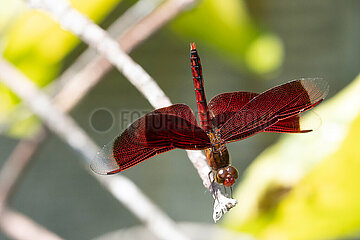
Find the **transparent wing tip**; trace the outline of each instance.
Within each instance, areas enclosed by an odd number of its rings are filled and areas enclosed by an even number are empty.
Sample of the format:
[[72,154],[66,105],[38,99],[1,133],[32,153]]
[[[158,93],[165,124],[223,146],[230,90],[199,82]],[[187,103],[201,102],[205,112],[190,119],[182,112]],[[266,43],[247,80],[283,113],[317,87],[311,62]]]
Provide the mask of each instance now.
[[299,122],[301,131],[314,131],[318,130],[321,126],[322,125],[322,121],[320,117],[316,112],[312,111],[310,112],[308,112],[300,114],[300,120]]
[[90,164],[90,166],[91,170],[98,174],[105,175],[116,173],[118,170],[119,172],[119,167],[116,161],[113,156],[113,152],[112,149],[113,143],[111,142],[103,147],[96,155]]
[[303,87],[304,87],[311,97],[310,101],[313,103],[314,103],[320,100],[320,99],[324,99],[327,95],[329,91],[329,85],[327,81],[322,78],[303,78],[299,80],[301,80]]

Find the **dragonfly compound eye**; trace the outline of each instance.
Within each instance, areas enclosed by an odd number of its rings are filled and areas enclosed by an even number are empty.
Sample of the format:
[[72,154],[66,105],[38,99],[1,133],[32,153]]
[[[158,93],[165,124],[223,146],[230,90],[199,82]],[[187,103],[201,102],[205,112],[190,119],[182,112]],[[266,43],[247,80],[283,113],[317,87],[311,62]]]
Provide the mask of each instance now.
[[226,172],[234,178],[237,179],[238,177],[238,172],[236,168],[232,166],[227,166],[225,169]]
[[217,182],[224,185],[225,187],[229,187],[233,185],[238,177],[238,172],[235,167],[230,166],[228,166],[224,168],[219,168],[221,169],[217,170],[216,179],[215,178],[216,182]]
[[220,184],[224,183],[227,173],[224,168],[220,168],[219,170],[218,168],[215,178],[216,182],[220,183]]
[[225,187],[229,187],[233,185],[235,182],[235,178],[230,175],[227,175],[225,179],[223,184]]

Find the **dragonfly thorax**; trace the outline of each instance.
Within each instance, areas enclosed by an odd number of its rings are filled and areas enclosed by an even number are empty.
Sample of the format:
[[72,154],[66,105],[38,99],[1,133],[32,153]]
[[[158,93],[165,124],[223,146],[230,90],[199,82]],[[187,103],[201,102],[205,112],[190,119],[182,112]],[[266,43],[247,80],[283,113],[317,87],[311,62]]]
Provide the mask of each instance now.
[[205,153],[208,163],[212,169],[216,171],[220,168],[228,166],[230,164],[229,159],[229,154],[227,149],[224,143],[218,135],[216,131],[215,129],[215,131],[211,131],[207,133],[212,145],[212,147],[205,149]]
[[215,177],[215,181],[227,187],[229,187],[234,184],[235,181],[238,177],[238,171],[232,166],[230,166],[229,154],[225,144],[215,129],[215,131],[208,132],[208,135],[212,144],[212,148],[205,149],[205,153],[208,163],[212,169]]
[[214,148],[216,147],[210,147],[212,148],[205,149],[205,153],[209,166],[215,171],[221,168],[228,166],[230,163],[229,158],[229,154],[227,149],[224,145],[222,148],[218,149]]

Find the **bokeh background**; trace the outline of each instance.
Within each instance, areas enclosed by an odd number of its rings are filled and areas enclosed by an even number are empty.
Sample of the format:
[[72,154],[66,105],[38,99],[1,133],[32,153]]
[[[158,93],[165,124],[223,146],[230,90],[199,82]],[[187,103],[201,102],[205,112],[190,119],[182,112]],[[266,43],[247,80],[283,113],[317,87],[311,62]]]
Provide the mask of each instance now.
[[[204,0],[198,2],[138,46],[130,54],[157,82],[174,103],[185,103],[195,111],[196,106],[189,60],[189,43],[195,40],[202,62],[207,100],[221,92],[240,91],[261,92],[273,86],[302,77],[320,77],[329,81],[330,91],[326,101],[316,111],[322,122],[319,130],[306,136],[263,133],[228,146],[233,164],[239,169],[241,178],[234,191],[240,204],[218,224],[253,235],[260,239],[360,239],[360,201],[359,184],[360,156],[359,152],[360,136],[359,104],[360,80],[356,78],[360,70],[360,2],[355,0],[336,1],[332,0],[294,1],[276,0],[269,1],[215,0]],[[84,166],[78,155],[55,135],[51,135],[35,156],[11,202],[11,206],[65,239],[90,239],[108,232],[142,224],[127,209],[116,201],[89,173],[89,168]],[[70,34],[64,32],[47,16],[28,10],[22,1],[0,0],[0,44],[3,56],[14,64],[42,88],[52,82],[75,61],[86,46]],[[133,181],[175,221],[183,221],[212,223],[212,200],[183,150],[175,150],[155,157],[122,173]],[[133,120],[128,113],[142,113],[152,110],[148,102],[117,70],[112,70],[105,77],[70,114],[99,145],[107,144]],[[39,122],[4,85],[0,85],[0,119],[2,134],[0,138],[0,168],[21,138],[31,137]],[[73,0],[73,5],[106,28],[137,1],[130,0]],[[112,114],[110,119],[106,112],[97,112],[101,108]],[[7,238],[0,233],[1,240]]]

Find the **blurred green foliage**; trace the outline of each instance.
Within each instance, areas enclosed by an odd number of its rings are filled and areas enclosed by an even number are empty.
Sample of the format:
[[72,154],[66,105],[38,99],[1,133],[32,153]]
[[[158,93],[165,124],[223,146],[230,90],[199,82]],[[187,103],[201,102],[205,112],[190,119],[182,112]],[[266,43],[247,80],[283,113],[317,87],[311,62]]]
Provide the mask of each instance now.
[[261,76],[274,72],[280,68],[283,60],[283,46],[281,40],[275,35],[261,29],[250,15],[244,1],[240,0],[228,0],[224,1],[212,0],[203,0],[192,10],[183,14],[177,18],[173,25],[176,32],[202,44],[206,44],[211,47],[218,50],[218,52],[222,54],[226,53],[226,57],[237,66],[243,66],[243,70],[247,69],[251,72]]
[[[29,10],[24,7],[20,11],[14,7],[19,5],[18,1],[5,1],[2,5],[7,4],[5,8],[9,15],[13,10],[17,15],[11,15],[12,23],[2,34],[1,39],[4,57],[11,62],[17,67],[27,76],[39,86],[44,86],[53,80],[57,75],[61,67],[61,62],[74,48],[80,41],[71,33],[63,30],[58,24],[47,15],[39,11]],[[18,108],[19,99],[5,86],[0,85],[0,124],[7,130],[10,135],[17,136],[28,136],[35,130],[38,125],[35,117],[28,113],[26,108]],[[88,16],[96,22],[100,21],[117,5],[120,0],[71,0],[72,6]],[[0,19],[0,26],[3,26],[5,21],[8,21],[9,17],[4,17]]]
[[360,182],[360,151],[359,147],[360,137],[360,75],[356,80],[349,86],[316,110],[323,120],[323,126],[311,135],[304,135],[286,136],[279,142],[259,156],[250,167],[244,179],[238,188],[236,196],[239,200],[239,207],[235,208],[225,219],[225,225],[235,230],[249,232],[261,239],[272,240],[290,239],[294,240],[323,239],[330,239],[347,236],[358,232],[360,228],[360,193],[358,189]]

